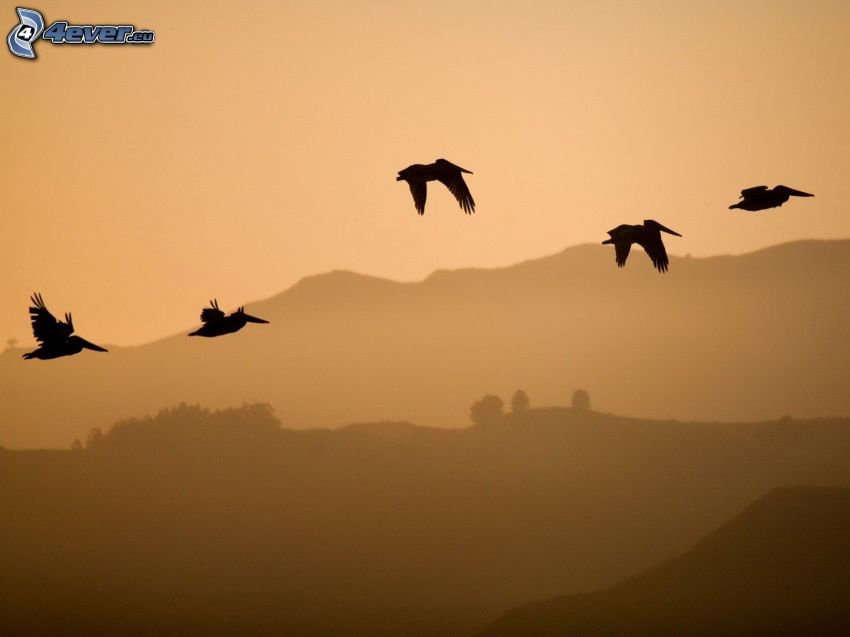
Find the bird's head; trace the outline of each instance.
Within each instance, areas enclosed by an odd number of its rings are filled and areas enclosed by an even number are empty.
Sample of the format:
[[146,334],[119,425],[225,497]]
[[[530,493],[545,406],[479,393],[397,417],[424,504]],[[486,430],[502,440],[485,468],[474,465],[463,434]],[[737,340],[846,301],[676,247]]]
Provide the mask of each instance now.
[[774,188],[774,192],[779,192],[788,195],[796,196],[801,197],[813,197],[813,194],[808,193],[784,186],[785,185],[779,185]]
[[244,310],[244,306],[238,308],[234,314],[238,316],[247,322],[266,324],[270,322],[269,321],[256,317],[247,314]]
[[441,158],[435,161],[435,164],[443,167],[456,169],[463,173],[474,174],[470,171],[454,164],[445,159]]
[[666,227],[654,220],[649,219],[644,221],[644,227],[651,228],[677,236],[681,237],[682,235]]
[[90,342],[78,336],[74,335],[69,338],[68,342],[73,345],[80,348],[80,352],[83,349],[87,349],[100,352],[107,352],[108,350]]

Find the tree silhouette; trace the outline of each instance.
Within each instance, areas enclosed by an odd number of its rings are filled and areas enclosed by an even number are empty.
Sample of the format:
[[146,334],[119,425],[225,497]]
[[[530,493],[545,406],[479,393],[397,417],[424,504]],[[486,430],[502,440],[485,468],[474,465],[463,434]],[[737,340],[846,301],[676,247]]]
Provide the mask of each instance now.
[[95,427],[90,430],[87,438],[86,447],[89,448],[96,447],[101,444],[104,438],[104,435],[100,428]]
[[591,406],[589,393],[583,389],[577,389],[573,392],[571,405],[574,410],[583,412],[590,411]]
[[530,407],[530,401],[528,395],[522,390],[517,390],[513,396],[511,402],[511,410],[513,414],[519,414],[524,412]]
[[485,395],[482,399],[476,402],[471,406],[470,413],[471,421],[476,425],[487,425],[497,423],[502,419],[504,415],[503,411],[504,403],[501,398],[495,395]]

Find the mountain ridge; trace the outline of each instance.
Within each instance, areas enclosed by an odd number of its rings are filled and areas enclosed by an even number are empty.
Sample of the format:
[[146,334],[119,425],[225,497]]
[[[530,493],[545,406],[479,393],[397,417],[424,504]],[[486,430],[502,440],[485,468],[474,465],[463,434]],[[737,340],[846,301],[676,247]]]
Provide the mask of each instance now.
[[165,405],[191,401],[217,407],[248,402],[270,402],[286,422],[303,427],[325,427],[353,421],[410,420],[427,425],[455,426],[466,422],[471,403],[487,393],[497,393],[507,400],[517,387],[526,390],[535,402],[558,404],[573,388],[585,386],[605,410],[645,417],[722,421],[770,419],[783,414],[808,417],[850,414],[846,377],[850,377],[850,298],[839,290],[850,289],[850,240],[809,241],[784,244],[741,256],[696,258],[674,257],[670,272],[659,275],[639,249],[633,251],[626,269],[618,269],[607,247],[584,244],[506,268],[439,271],[418,282],[400,282],[344,271],[313,276],[266,300],[245,304],[249,312],[272,322],[217,339],[197,339],[178,334],[142,346],[48,361],[21,361],[22,347],[0,353],[0,381],[8,389],[0,407],[0,443],[9,446],[64,446],[94,427],[105,427],[117,419],[151,412]]

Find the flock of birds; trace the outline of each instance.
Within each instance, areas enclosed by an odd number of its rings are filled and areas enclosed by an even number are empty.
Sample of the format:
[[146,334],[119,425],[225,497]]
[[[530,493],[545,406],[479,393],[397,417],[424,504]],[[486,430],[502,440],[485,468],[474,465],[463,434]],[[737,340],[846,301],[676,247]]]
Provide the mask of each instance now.
[[[29,310],[33,334],[40,347],[23,355],[24,359],[50,359],[76,354],[85,349],[102,352],[108,351],[75,334],[71,313],[65,313],[65,321],[57,320],[47,308],[40,294],[36,293],[31,297],[32,305]],[[442,158],[430,164],[414,164],[398,172],[397,181],[407,181],[419,216],[424,214],[427,195],[427,181],[438,181],[448,188],[466,214],[475,213],[475,202],[462,175],[473,173]],[[601,243],[614,245],[616,262],[619,267],[625,266],[632,244],[638,244],[643,248],[659,272],[667,272],[669,261],[660,232],[683,236],[652,219],[636,225],[623,224],[608,231],[609,238]],[[269,323],[269,321],[246,314],[243,306],[227,315],[220,309],[215,298],[202,310],[200,318],[203,325],[188,336],[216,337],[238,331],[248,323]],[[815,195],[781,185],[771,188],[761,185],[742,190],[740,200],[728,208],[757,211],[778,207],[789,200],[791,196],[810,197]]]
[[[46,307],[40,294],[36,293],[31,297],[32,305],[29,309],[31,323],[34,336],[39,344],[38,348],[22,355],[26,359],[52,359],[79,353],[84,349],[102,352],[109,351],[74,334],[74,328],[71,313],[65,313],[65,321],[57,320]],[[241,329],[249,322],[267,324],[269,321],[245,313],[244,306],[227,315],[219,307],[216,299],[210,301],[210,306],[203,309],[201,313],[202,326],[188,335],[193,336],[214,337],[235,332]]]

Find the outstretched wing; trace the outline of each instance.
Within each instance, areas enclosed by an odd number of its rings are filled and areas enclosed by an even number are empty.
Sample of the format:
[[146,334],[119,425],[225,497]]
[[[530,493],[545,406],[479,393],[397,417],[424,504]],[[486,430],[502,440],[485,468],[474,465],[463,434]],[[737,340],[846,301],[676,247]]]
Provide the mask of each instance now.
[[438,177],[439,181],[445,185],[456,199],[465,213],[470,214],[474,213],[475,209],[475,204],[467,185],[459,171],[454,171],[450,173],[443,174]]
[[202,309],[200,318],[203,323],[215,322],[221,319],[225,316],[224,312],[219,309],[217,299],[215,299],[210,301],[210,307]]
[[761,185],[744,189],[741,192],[741,198],[745,199],[754,195],[767,191],[769,187],[765,185]]
[[40,294],[36,293],[30,298],[33,305],[29,307],[30,318],[34,336],[38,342],[42,345],[66,340],[74,331],[72,320],[70,313],[65,315],[66,322],[59,321],[52,315],[46,307]]
[[627,242],[617,242],[619,243],[614,243],[616,260],[618,267],[624,267],[630,252],[631,243]]
[[423,215],[427,197],[427,181],[410,179],[408,182],[410,190],[414,200],[415,207],[419,215]]
[[668,271],[669,259],[659,231],[646,233],[647,234],[642,244],[646,252],[652,261],[655,268],[660,272],[664,272]]

